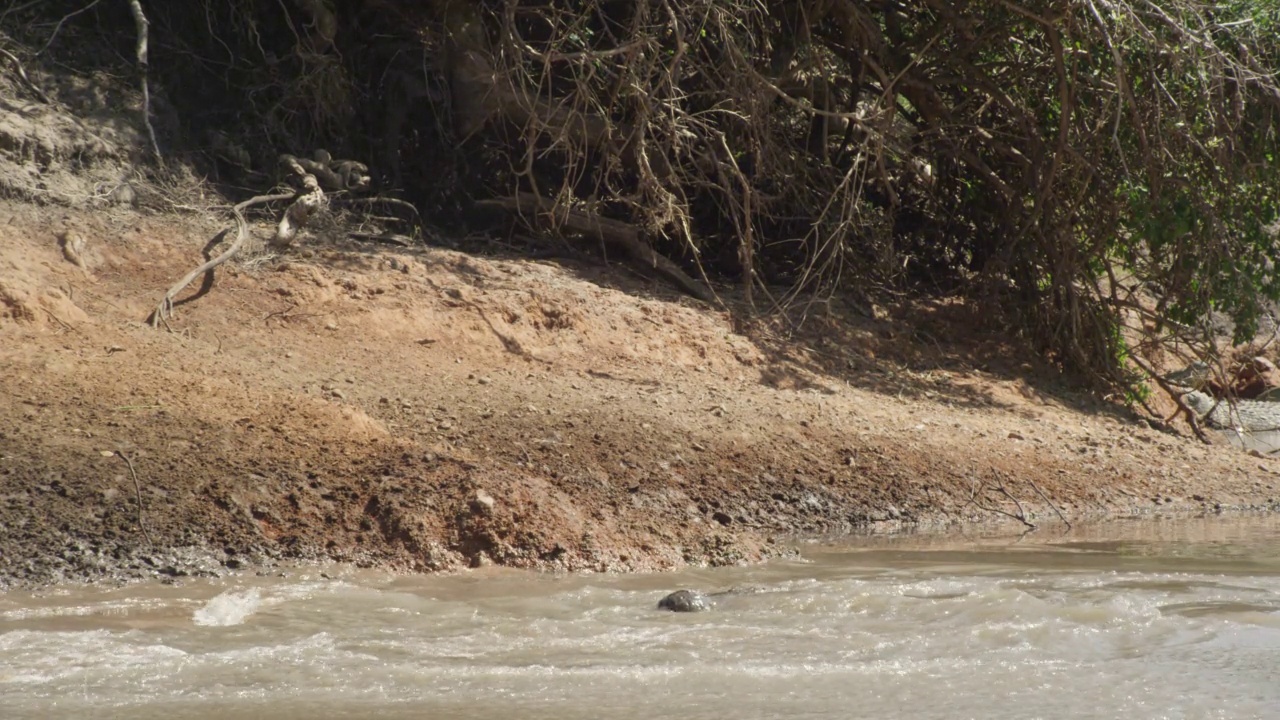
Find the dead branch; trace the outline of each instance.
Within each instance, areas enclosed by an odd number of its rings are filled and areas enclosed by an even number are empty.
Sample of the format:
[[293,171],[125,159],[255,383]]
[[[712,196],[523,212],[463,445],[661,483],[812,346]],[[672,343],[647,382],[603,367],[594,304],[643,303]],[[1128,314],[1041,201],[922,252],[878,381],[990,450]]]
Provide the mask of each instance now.
[[1005,488],[1003,484],[995,485],[994,489],[1013,501],[1018,510],[1015,514],[998,507],[989,505],[978,501],[979,493],[985,496],[988,486],[984,480],[974,487],[971,491],[969,503],[984,511],[1004,516],[1019,522],[1029,530],[1036,530],[1038,526],[1028,520],[1020,503]]
[[417,224],[422,226],[422,220],[421,215],[416,206],[412,203],[401,199],[378,196],[372,197],[344,198],[341,202],[345,205],[367,205],[384,204],[396,207],[401,207],[410,211],[413,215]]
[[140,0],[129,0],[129,5],[135,22],[137,38],[136,53],[142,97],[142,118],[147,131],[152,151],[157,162],[164,162],[160,151],[151,118],[150,98],[148,76],[148,30],[149,24],[142,7]]
[[1053,503],[1034,481],[1028,480],[1028,482],[1036,492],[1054,511],[1063,522],[1068,530],[1072,529],[1072,524],[1065,516],[1055,503]]
[[[60,18],[47,40],[40,50],[35,53],[36,56],[43,54],[52,44],[59,34],[64,24],[69,20],[74,17],[90,10],[98,4],[101,0],[93,0],[87,5]],[[38,3],[44,0],[37,0]],[[33,2],[32,5],[37,4]]]
[[[1180,414],[1185,416],[1189,425],[1197,439],[1206,444],[1210,444],[1210,440],[1199,424],[1193,412],[1182,402],[1181,396],[1185,393],[1155,372],[1154,368],[1137,355],[1130,356],[1130,361],[1157,383],[1175,402],[1178,408],[1175,412],[1174,417]],[[1168,420],[1161,420],[1167,424]]]
[[[171,287],[148,319],[152,327],[158,327],[161,322],[166,322],[173,312],[174,298],[198,276],[211,271],[228,260],[241,250],[249,235],[248,224],[243,215],[244,210],[256,205],[294,198],[292,194],[278,194],[253,197],[234,206],[232,212],[237,225],[236,238],[229,248],[220,255],[194,269]],[[231,230],[227,229],[220,234],[224,236]]]
[[393,245],[401,247],[410,247],[414,244],[412,238],[402,234],[394,233],[388,233],[378,234],[355,231],[351,231],[346,234],[351,238]]
[[145,524],[143,502],[139,479],[131,461],[123,452],[117,450],[114,454],[125,461],[130,471],[135,489],[137,505],[138,524],[149,545],[155,545]]
[[714,296],[707,287],[687,274],[671,260],[657,253],[641,238],[640,234],[634,227],[622,222],[583,211],[571,210],[564,211],[556,210],[552,203],[532,193],[518,192],[514,197],[479,201],[476,206],[501,209],[522,217],[540,215],[554,215],[553,222],[563,229],[590,237],[600,242],[617,246],[633,259],[653,269],[689,294],[706,302],[714,302]]
[[17,57],[8,51],[0,47],[0,55],[8,60],[14,68],[14,71],[23,85],[39,99],[43,104],[51,104],[51,100],[28,76],[22,64]]

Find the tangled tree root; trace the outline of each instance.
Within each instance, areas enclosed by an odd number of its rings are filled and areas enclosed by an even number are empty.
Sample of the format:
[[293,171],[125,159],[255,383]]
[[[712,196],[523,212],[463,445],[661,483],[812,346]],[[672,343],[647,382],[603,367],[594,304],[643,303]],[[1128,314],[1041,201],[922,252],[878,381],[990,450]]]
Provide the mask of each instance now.
[[[371,184],[367,166],[354,160],[334,160],[326,150],[315,150],[312,160],[287,154],[280,155],[280,163],[300,189],[297,193],[256,196],[234,206],[232,210],[237,226],[235,239],[226,251],[191,271],[168,290],[147,321],[154,327],[166,322],[172,315],[175,297],[199,275],[209,273],[241,251],[249,235],[248,224],[242,212],[255,205],[290,199],[294,200],[283,214],[269,245],[275,248],[289,248],[301,229],[306,226],[313,214],[327,203],[325,188],[336,191],[364,190]],[[214,241],[221,241],[231,229],[225,229]]]
[[[229,248],[220,255],[197,267],[172,286],[167,292],[148,319],[148,323],[153,327],[158,327],[160,323],[167,323],[173,312],[174,298],[198,276],[205,273],[210,273],[213,269],[229,260],[242,249],[249,236],[248,224],[242,212],[248,208],[256,205],[293,198],[293,194],[255,196],[232,207],[232,211],[237,225],[236,238]],[[219,234],[219,238],[224,238],[231,229],[225,229]]]

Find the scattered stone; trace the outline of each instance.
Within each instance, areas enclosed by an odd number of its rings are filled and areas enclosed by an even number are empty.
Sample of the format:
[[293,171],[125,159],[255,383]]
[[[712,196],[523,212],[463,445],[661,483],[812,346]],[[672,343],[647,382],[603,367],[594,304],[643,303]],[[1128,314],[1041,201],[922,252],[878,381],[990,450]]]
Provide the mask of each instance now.
[[702,592],[684,589],[672,593],[661,599],[658,604],[658,609],[668,610],[674,612],[696,612],[709,610],[713,607],[711,600]]
[[470,504],[472,510],[478,513],[486,514],[492,511],[496,502],[493,497],[483,490],[477,490]]

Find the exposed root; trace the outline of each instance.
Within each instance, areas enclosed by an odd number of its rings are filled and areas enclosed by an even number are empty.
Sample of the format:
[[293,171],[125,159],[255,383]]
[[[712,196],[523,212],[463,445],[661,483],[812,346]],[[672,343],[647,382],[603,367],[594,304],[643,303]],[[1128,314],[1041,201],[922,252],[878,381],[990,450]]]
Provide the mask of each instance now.
[[562,228],[621,248],[631,258],[653,269],[692,296],[707,302],[715,302],[715,296],[707,286],[691,277],[671,260],[659,254],[641,239],[639,231],[625,223],[586,212],[574,210],[563,211],[534,193],[520,192],[511,198],[478,201],[477,206],[501,209],[521,216],[528,223],[530,215],[548,215],[554,213],[554,221]]
[[[158,327],[160,323],[165,322],[172,316],[175,297],[197,277],[212,270],[230,259],[241,250],[249,235],[248,224],[243,215],[244,210],[256,205],[293,198],[293,194],[278,194],[253,197],[234,206],[232,212],[237,224],[236,238],[229,248],[220,255],[197,267],[172,286],[148,319],[148,323],[153,327]],[[228,229],[221,232],[222,237],[231,230]]]
[[28,76],[23,66],[17,57],[8,51],[0,47],[0,56],[8,60],[14,68],[14,70],[22,84],[44,104],[51,104],[50,98]]

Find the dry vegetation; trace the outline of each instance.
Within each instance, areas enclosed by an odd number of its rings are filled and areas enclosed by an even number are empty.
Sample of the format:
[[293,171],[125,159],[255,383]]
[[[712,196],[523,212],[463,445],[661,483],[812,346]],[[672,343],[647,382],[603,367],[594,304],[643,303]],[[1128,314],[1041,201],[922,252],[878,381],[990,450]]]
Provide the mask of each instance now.
[[556,568],[642,568],[763,558],[783,535],[1000,518],[1029,526],[1167,506],[1182,510],[1273,505],[1270,461],[1189,443],[1166,423],[1176,409],[1159,374],[1205,357],[1219,396],[1270,383],[1252,357],[1273,354],[1278,164],[1275,152],[1279,15],[1259,3],[1049,1],[1034,3],[647,0],[643,2],[133,1],[127,7],[52,1],[0,9],[0,181],[10,222],[0,229],[0,368],[15,389],[0,409],[0,553],[7,574],[32,579],[179,563],[150,557],[155,547],[195,546],[200,562],[292,554],[437,569],[489,562]]

